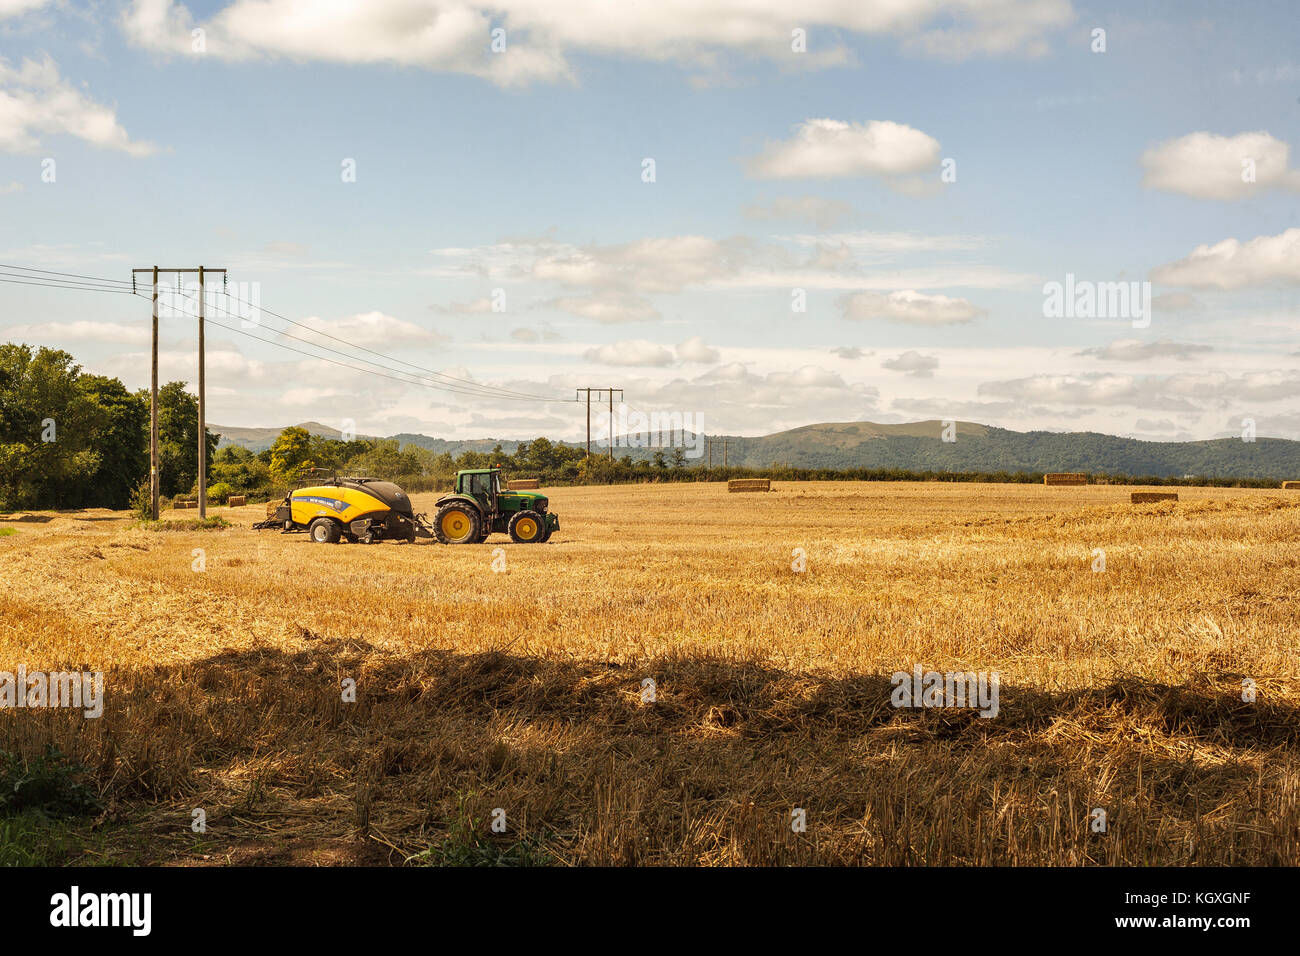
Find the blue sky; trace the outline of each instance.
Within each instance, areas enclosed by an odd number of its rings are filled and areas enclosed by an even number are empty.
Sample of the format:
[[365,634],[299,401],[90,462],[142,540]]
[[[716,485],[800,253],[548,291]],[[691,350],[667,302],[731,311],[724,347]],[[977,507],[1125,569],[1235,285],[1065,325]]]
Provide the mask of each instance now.
[[[633,409],[701,413],[709,433],[758,434],[815,421],[959,418],[1021,429],[1090,429],[1161,440],[1236,435],[1249,418],[1263,435],[1300,438],[1300,18],[1288,3],[1072,4],[1063,0],[775,4],[743,0],[643,3],[385,0],[355,5],[256,0],[180,5],[163,0],[84,7],[55,0],[0,0],[0,263],[122,279],[147,264],[223,266],[274,313],[406,361],[479,386],[457,394],[326,364],[242,333],[209,330],[209,421],[237,426],[353,421],[362,433],[417,431],[448,437],[577,437],[586,417],[571,400],[575,386],[619,385]],[[0,283],[0,337],[69,349],[87,368],[146,385],[148,303],[138,298]],[[1151,282],[1152,315],[1046,316],[1044,285],[1072,274],[1079,283]],[[164,318],[163,376],[194,381],[194,319]],[[311,351],[278,332],[313,335],[264,313],[256,336]],[[494,27],[505,29],[506,51],[489,50]],[[806,53],[790,49],[793,29],[806,30]],[[562,400],[509,400],[501,389]]]

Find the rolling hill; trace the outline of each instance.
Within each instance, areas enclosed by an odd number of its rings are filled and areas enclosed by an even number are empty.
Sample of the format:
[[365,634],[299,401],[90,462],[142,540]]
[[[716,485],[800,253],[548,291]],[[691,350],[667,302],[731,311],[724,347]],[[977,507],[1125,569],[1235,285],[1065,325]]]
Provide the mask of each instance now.
[[894,425],[861,422],[814,424],[762,437],[730,439],[729,462],[755,468],[780,463],[803,468],[902,468],[910,470],[1008,472],[1074,471],[1164,477],[1194,476],[1284,479],[1300,475],[1300,442],[1262,437],[1250,443],[1233,438],[1191,442],[1151,442],[1091,432],[1019,432],[972,423],[957,422],[955,443],[941,441],[942,424],[938,420]]
[[[955,442],[941,441],[942,422],[932,420],[900,424],[853,422],[812,424],[760,437],[727,437],[729,465],[758,468],[780,465],[812,469],[896,469],[962,472],[1017,472],[1078,471],[1138,476],[1230,478],[1300,478],[1300,442],[1262,437],[1251,443],[1232,438],[1190,442],[1152,442],[1091,432],[1019,432],[975,423],[957,422]],[[487,452],[499,443],[506,453],[513,453],[521,442],[504,439],[449,440],[404,432],[391,438],[455,456],[467,450]],[[222,434],[222,444],[238,444],[258,452],[270,446],[281,429],[212,426],[211,430]],[[615,454],[639,460],[651,458],[655,448],[620,447]],[[338,437],[338,431],[313,421],[300,425],[313,434]],[[721,444],[714,444],[714,465],[721,465]]]

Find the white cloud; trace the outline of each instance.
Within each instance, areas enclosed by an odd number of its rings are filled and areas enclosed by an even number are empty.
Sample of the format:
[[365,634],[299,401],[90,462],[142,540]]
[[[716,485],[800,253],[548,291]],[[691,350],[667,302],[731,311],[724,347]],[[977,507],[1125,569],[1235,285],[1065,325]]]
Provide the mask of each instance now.
[[[1289,168],[1290,146],[1264,130],[1223,137],[1207,132],[1197,132],[1158,144],[1143,153],[1139,162],[1144,170],[1143,186],[1205,199],[1229,200],[1247,198],[1273,187],[1300,191],[1300,171]],[[1243,163],[1249,159],[1254,163],[1254,182],[1243,181]]]
[[1211,245],[1198,245],[1186,258],[1152,269],[1151,279],[1162,284],[1195,288],[1216,288],[1225,290],[1281,284],[1300,284],[1300,228],[1293,227],[1276,236],[1260,236],[1243,243],[1233,237]]
[[875,120],[865,123],[852,123],[831,119],[809,119],[798,126],[792,139],[768,144],[762,152],[747,162],[748,173],[754,177],[770,179],[842,178],[881,176],[894,183],[902,177],[936,169],[940,156],[940,146],[937,140],[925,133],[904,124]]
[[524,36],[517,34],[504,52],[495,55],[488,48],[496,10],[457,0],[371,0],[365,3],[312,4],[293,0],[236,0],[217,12],[209,21],[199,23],[185,5],[168,0],[136,0],[123,12],[121,25],[130,42],[161,53],[191,55],[191,29],[201,26],[205,32],[205,54],[234,61],[257,57],[281,58],[295,62],[320,61],[350,64],[388,64],[462,73],[486,78],[502,86],[570,78],[570,70],[558,48],[548,43],[520,43]]
[[839,346],[831,349],[831,352],[838,357],[847,360],[858,360],[871,353],[866,352],[862,349],[858,347],[848,346]]
[[718,362],[720,356],[719,351],[707,345],[701,336],[694,336],[681,343],[676,347],[677,357],[681,362],[706,363]]
[[329,336],[362,343],[379,343],[377,351],[386,352],[392,344],[397,342],[433,344],[444,341],[446,337],[410,322],[387,315],[378,310],[334,319],[312,317],[302,320],[302,326],[293,326],[286,330],[292,335],[338,349],[340,344]]
[[[253,56],[348,63],[386,63],[481,76],[501,85],[572,79],[571,54],[588,54],[686,64],[718,73],[723,53],[773,60],[791,67],[826,66],[847,62],[848,53],[831,39],[837,32],[896,36],[917,51],[947,58],[1044,52],[1048,36],[1073,18],[1068,0],[1001,0],[993,4],[971,0],[893,0],[886,4],[846,0],[811,0],[794,16],[783,4],[716,0],[662,0],[658,2],[611,3],[604,0],[500,0],[488,5],[465,0],[369,0],[365,3],[306,3],[299,0],[234,0],[203,23],[197,23],[187,7],[172,0],[135,0],[122,16],[122,28],[132,43],[165,53],[189,54],[191,27],[201,24],[207,32],[207,54],[236,60]],[[791,64],[790,37],[794,23],[811,31],[810,51]],[[503,26],[508,44],[502,53],[489,53],[490,30]]]
[[284,240],[267,241],[262,250],[267,254],[273,256],[300,257],[305,255],[307,251],[306,247],[300,243]]
[[1253,82],[1260,85],[1269,85],[1279,83],[1292,83],[1300,78],[1300,64],[1283,64],[1278,66],[1262,68],[1249,73],[1238,69],[1231,71],[1228,75],[1228,79],[1236,85],[1241,85],[1246,82]]
[[945,11],[951,18],[951,25],[923,32],[905,42],[905,49],[948,60],[959,61],[975,56],[998,56],[1014,54],[1041,57],[1049,52],[1047,35],[1070,24],[1075,18],[1070,0],[1001,0],[995,3],[984,0],[962,0]]
[[492,300],[487,297],[481,297],[467,302],[453,302],[446,305],[435,305],[430,307],[437,312],[451,314],[484,314],[492,312]]
[[991,244],[987,237],[971,235],[935,235],[858,231],[820,235],[781,235],[762,240],[739,237],[719,239],[690,235],[646,238],[620,244],[579,246],[551,239],[509,240],[486,246],[433,250],[441,263],[419,273],[445,278],[467,278],[514,283],[525,277],[584,290],[588,295],[557,299],[545,304],[604,322],[651,321],[661,316],[641,294],[682,292],[687,289],[822,289],[892,291],[902,288],[1035,288],[1035,277],[981,265],[936,264],[918,268],[867,269],[911,253],[977,250]]
[[1209,346],[1176,343],[1168,340],[1146,341],[1135,339],[1120,339],[1101,347],[1084,349],[1078,354],[1113,361],[1143,361],[1162,358],[1189,359],[1195,355],[1213,351]]
[[1168,419],[1153,420],[1144,418],[1139,418],[1135,423],[1136,428],[1144,432],[1172,432],[1177,430],[1178,426],[1172,421]]
[[1053,405],[1119,405],[1192,411],[1198,407],[1184,397],[1177,397],[1159,387],[1164,380],[1154,377],[1143,379],[1135,376],[1098,373],[1085,375],[1037,375],[1019,379],[984,383],[978,387],[979,394],[1023,402],[1035,402]]
[[614,366],[645,366],[660,367],[670,365],[673,361],[673,354],[667,348],[646,340],[629,340],[591,348],[586,351],[585,357],[590,362]]
[[909,324],[933,326],[966,323],[983,316],[986,312],[965,299],[906,290],[888,293],[860,292],[843,297],[841,307],[845,318],[858,320],[881,319]]
[[121,323],[87,321],[83,320],[70,322],[54,322],[11,326],[4,331],[3,335],[12,340],[29,340],[46,343],[57,343],[59,347],[71,350],[80,342],[101,342],[119,344],[149,344],[151,337],[150,329],[143,324],[133,326]]
[[573,248],[542,256],[533,263],[532,273],[535,278],[556,281],[569,286],[600,287],[640,292],[676,292],[688,285],[704,283],[721,275],[734,273],[750,245],[742,240],[717,240],[699,236],[677,236],[673,237],[643,239],[620,245]]
[[924,355],[912,349],[895,357],[881,362],[884,368],[895,371],[903,372],[912,377],[925,378],[933,377],[934,370],[939,367],[939,360],[936,356]]
[[39,62],[25,58],[19,68],[14,68],[0,58],[0,152],[32,153],[40,147],[42,135],[71,135],[99,148],[119,150],[134,156],[145,156],[157,151],[152,143],[131,140],[125,129],[118,123],[114,109],[95,102],[61,78],[57,64],[47,56]]
[[1044,374],[1013,380],[982,383],[978,390],[981,395],[1056,405],[1120,405],[1140,408],[1195,412],[1203,409],[1202,403],[1269,402],[1294,398],[1300,391],[1300,374],[1292,370],[1250,371],[1236,376],[1224,372],[1188,373],[1140,376],[1104,373],[1054,375]]
[[0,20],[17,16],[46,5],[50,0],[0,0]]
[[743,211],[748,218],[759,221],[772,220],[803,220],[811,223],[820,229],[830,228],[849,216],[854,208],[845,200],[835,200],[812,196],[796,197],[780,197],[766,204],[752,204],[745,207]]
[[1152,310],[1166,312],[1181,312],[1198,310],[1204,307],[1202,303],[1191,294],[1179,292],[1180,293],[1168,293],[1154,296],[1151,301]]
[[562,296],[543,304],[548,306],[605,324],[653,321],[660,319],[661,315],[647,299],[632,295],[605,294],[586,296]]
[[877,256],[887,256],[912,252],[958,251],[978,249],[988,245],[989,241],[985,236],[957,234],[929,234],[859,230],[851,232],[823,233],[814,235],[796,234],[777,238],[803,246],[840,245],[855,253]]

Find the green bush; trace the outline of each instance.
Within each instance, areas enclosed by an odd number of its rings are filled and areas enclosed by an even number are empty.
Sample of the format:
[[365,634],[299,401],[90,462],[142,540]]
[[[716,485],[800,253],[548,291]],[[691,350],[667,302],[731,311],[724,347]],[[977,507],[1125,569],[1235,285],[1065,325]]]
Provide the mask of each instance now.
[[148,520],[152,517],[151,512],[151,481],[147,478],[137,484],[131,498],[131,510],[137,519],[143,521]]
[[236,491],[229,483],[223,482],[218,482],[211,485],[206,489],[207,493],[208,503],[225,504],[230,496]]
[[95,789],[82,781],[86,768],[68,761],[57,747],[47,746],[42,755],[27,761],[10,752],[0,754],[0,817],[36,810],[51,817],[82,815],[97,812],[101,805]]

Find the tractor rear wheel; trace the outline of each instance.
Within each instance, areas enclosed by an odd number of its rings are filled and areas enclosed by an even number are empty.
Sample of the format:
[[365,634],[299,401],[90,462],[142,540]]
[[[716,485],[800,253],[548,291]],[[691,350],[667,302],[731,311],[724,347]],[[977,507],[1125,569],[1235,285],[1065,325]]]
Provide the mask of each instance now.
[[442,507],[435,516],[434,527],[435,536],[442,544],[465,544],[479,542],[481,533],[481,518],[476,509],[464,502],[452,502]]
[[308,531],[310,539],[316,543],[324,543],[335,544],[340,540],[341,530],[338,524],[331,519],[322,517],[314,520],[309,526]]
[[546,525],[544,520],[537,512],[530,510],[523,510],[514,515],[509,522],[508,531],[513,541],[517,543],[540,543],[544,538]]

